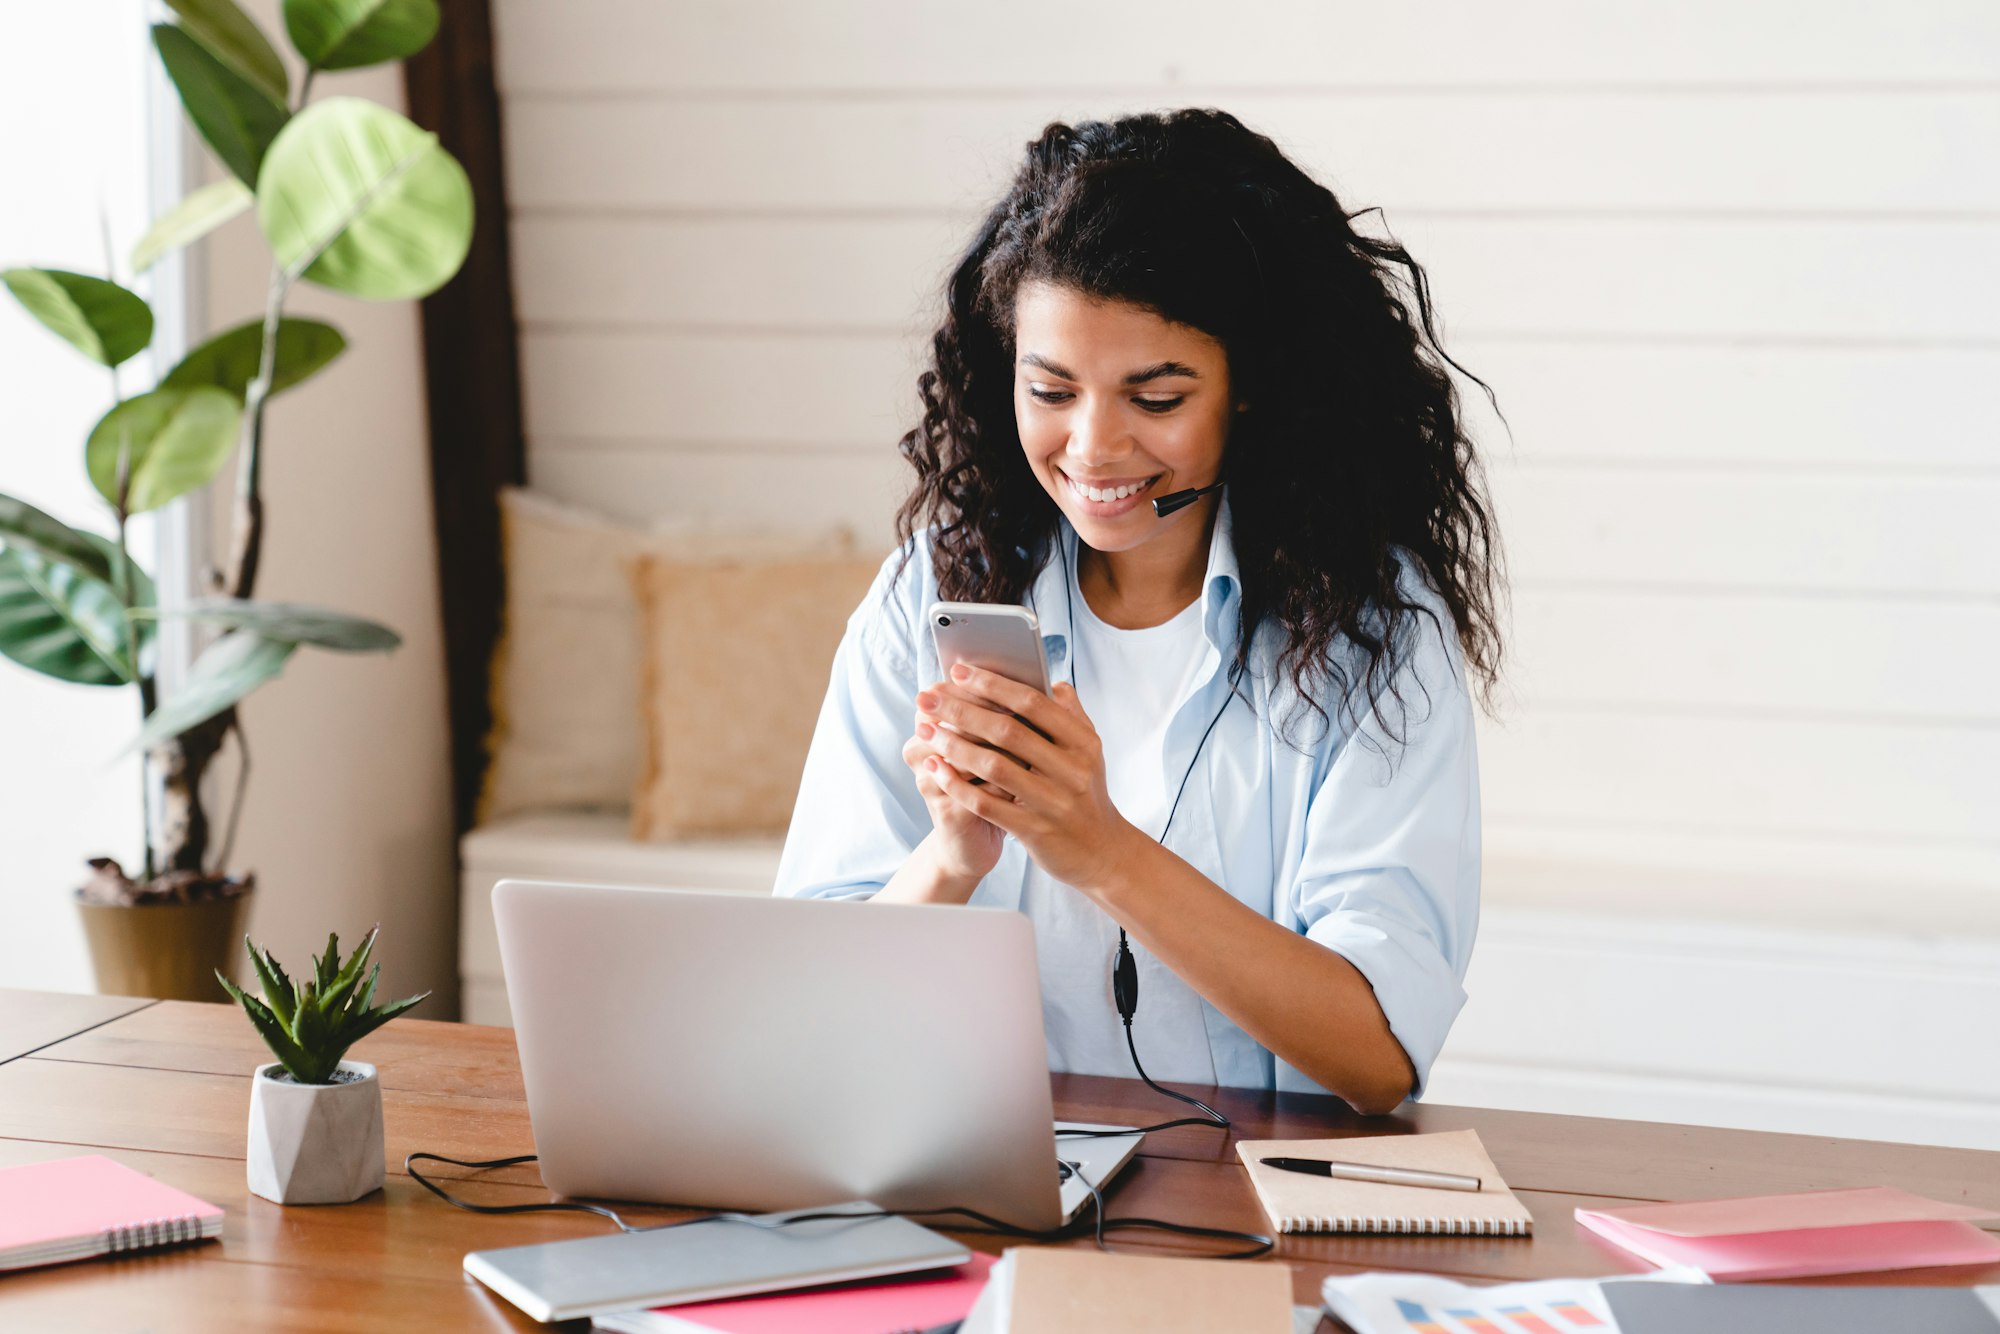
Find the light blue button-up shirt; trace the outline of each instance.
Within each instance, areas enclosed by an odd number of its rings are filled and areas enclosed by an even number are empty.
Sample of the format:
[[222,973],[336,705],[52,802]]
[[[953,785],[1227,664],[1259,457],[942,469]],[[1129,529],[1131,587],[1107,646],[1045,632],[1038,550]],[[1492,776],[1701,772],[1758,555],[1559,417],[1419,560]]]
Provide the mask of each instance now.
[[[1450,612],[1408,558],[1402,561],[1401,589],[1438,618],[1410,617],[1411,644],[1396,680],[1404,705],[1385,691],[1355,729],[1353,712],[1321,700],[1331,722],[1321,724],[1274,665],[1283,636],[1268,623],[1258,633],[1239,689],[1244,698],[1223,710],[1235,648],[1240,586],[1226,490],[1215,523],[1201,592],[1204,660],[1167,728],[1163,762],[1171,790],[1197,761],[1166,846],[1235,898],[1346,958],[1364,975],[1415,1069],[1417,1097],[1465,997],[1461,986],[1478,924],[1480,806],[1472,703]],[[943,679],[924,613],[938,594],[927,535],[920,533],[899,576],[900,550],[889,555],[868,595],[848,620],[810,747],[774,890],[780,895],[859,899],[881,890],[932,827],[901,749],[914,729],[916,692]],[[1220,1084],[1324,1092],[1203,999],[1168,1034],[1148,1033],[1149,1043],[1205,1045]],[[1068,560],[1049,559],[1029,592],[1055,680],[1071,680],[1069,615],[1079,539],[1065,519],[1059,531]],[[1029,863],[1024,848],[1012,837],[970,902],[1021,910]],[[1362,701],[1359,651],[1347,646],[1350,692]],[[1096,1003],[1098,997],[1044,997],[1044,1004]],[[1196,745],[1220,708],[1221,716],[1197,759]]]

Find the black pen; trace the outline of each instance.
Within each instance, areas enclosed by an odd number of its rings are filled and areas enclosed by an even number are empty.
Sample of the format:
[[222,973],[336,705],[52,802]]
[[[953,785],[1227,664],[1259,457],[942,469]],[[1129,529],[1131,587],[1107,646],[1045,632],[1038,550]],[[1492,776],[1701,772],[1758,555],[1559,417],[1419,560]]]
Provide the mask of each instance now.
[[1282,1170],[1319,1176],[1385,1184],[1476,1192],[1481,1189],[1481,1179],[1473,1176],[1327,1160],[1283,1157],[1259,1158],[1261,1164]]

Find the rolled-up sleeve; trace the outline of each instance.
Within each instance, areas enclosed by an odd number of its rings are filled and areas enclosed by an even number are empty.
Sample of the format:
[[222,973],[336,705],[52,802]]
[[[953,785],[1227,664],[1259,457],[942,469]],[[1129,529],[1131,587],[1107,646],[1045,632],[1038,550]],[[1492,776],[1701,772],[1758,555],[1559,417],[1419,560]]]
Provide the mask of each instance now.
[[793,897],[866,898],[884,886],[931,828],[930,818],[901,752],[915,720],[916,668],[909,641],[913,620],[908,582],[917,576],[920,554],[897,574],[901,551],[891,553],[864,600],[850,617],[832,664],[828,687],[815,727],[775,881],[774,894]]
[[[1480,805],[1473,707],[1449,612],[1426,588],[1417,594],[1437,615],[1443,632],[1421,613],[1410,619],[1416,645],[1395,677],[1403,705],[1385,691],[1354,732],[1339,743],[1309,802],[1300,868],[1291,886],[1292,907],[1308,938],[1339,952],[1367,978],[1392,1030],[1416,1071],[1411,1097],[1420,1097],[1451,1025],[1466,999],[1462,985],[1477,927],[1480,861]],[[1390,739],[1384,718],[1396,723],[1403,744]]]

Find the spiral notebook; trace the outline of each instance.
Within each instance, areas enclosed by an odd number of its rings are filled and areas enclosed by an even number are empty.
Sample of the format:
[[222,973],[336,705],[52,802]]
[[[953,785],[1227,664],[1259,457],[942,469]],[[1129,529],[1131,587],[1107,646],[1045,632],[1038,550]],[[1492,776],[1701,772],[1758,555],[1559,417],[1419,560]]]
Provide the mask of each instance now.
[[88,1155],[0,1168],[0,1270],[16,1269],[217,1237],[222,1231],[223,1209],[104,1156]]
[[[1320,1232],[1526,1236],[1532,1233],[1533,1217],[1503,1182],[1474,1129],[1440,1133],[1315,1140],[1239,1141],[1236,1146],[1266,1213],[1281,1233]],[[1482,1182],[1478,1192],[1391,1185],[1317,1177],[1264,1166],[1261,1157],[1315,1158],[1474,1176]]]

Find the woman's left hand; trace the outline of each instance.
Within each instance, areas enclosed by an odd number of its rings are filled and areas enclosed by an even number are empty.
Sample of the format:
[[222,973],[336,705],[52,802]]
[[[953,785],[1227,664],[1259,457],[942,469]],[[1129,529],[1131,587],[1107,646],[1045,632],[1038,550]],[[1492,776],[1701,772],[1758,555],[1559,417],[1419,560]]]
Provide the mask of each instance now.
[[[935,729],[930,739],[944,759],[933,776],[951,799],[1017,838],[1036,864],[1052,877],[1088,894],[1107,880],[1138,831],[1116,809],[1109,797],[1100,739],[1068,683],[1056,683],[1053,697],[997,674],[961,663],[954,666],[951,679],[918,694],[919,722]],[[969,774],[985,780],[985,787],[966,781]]]

